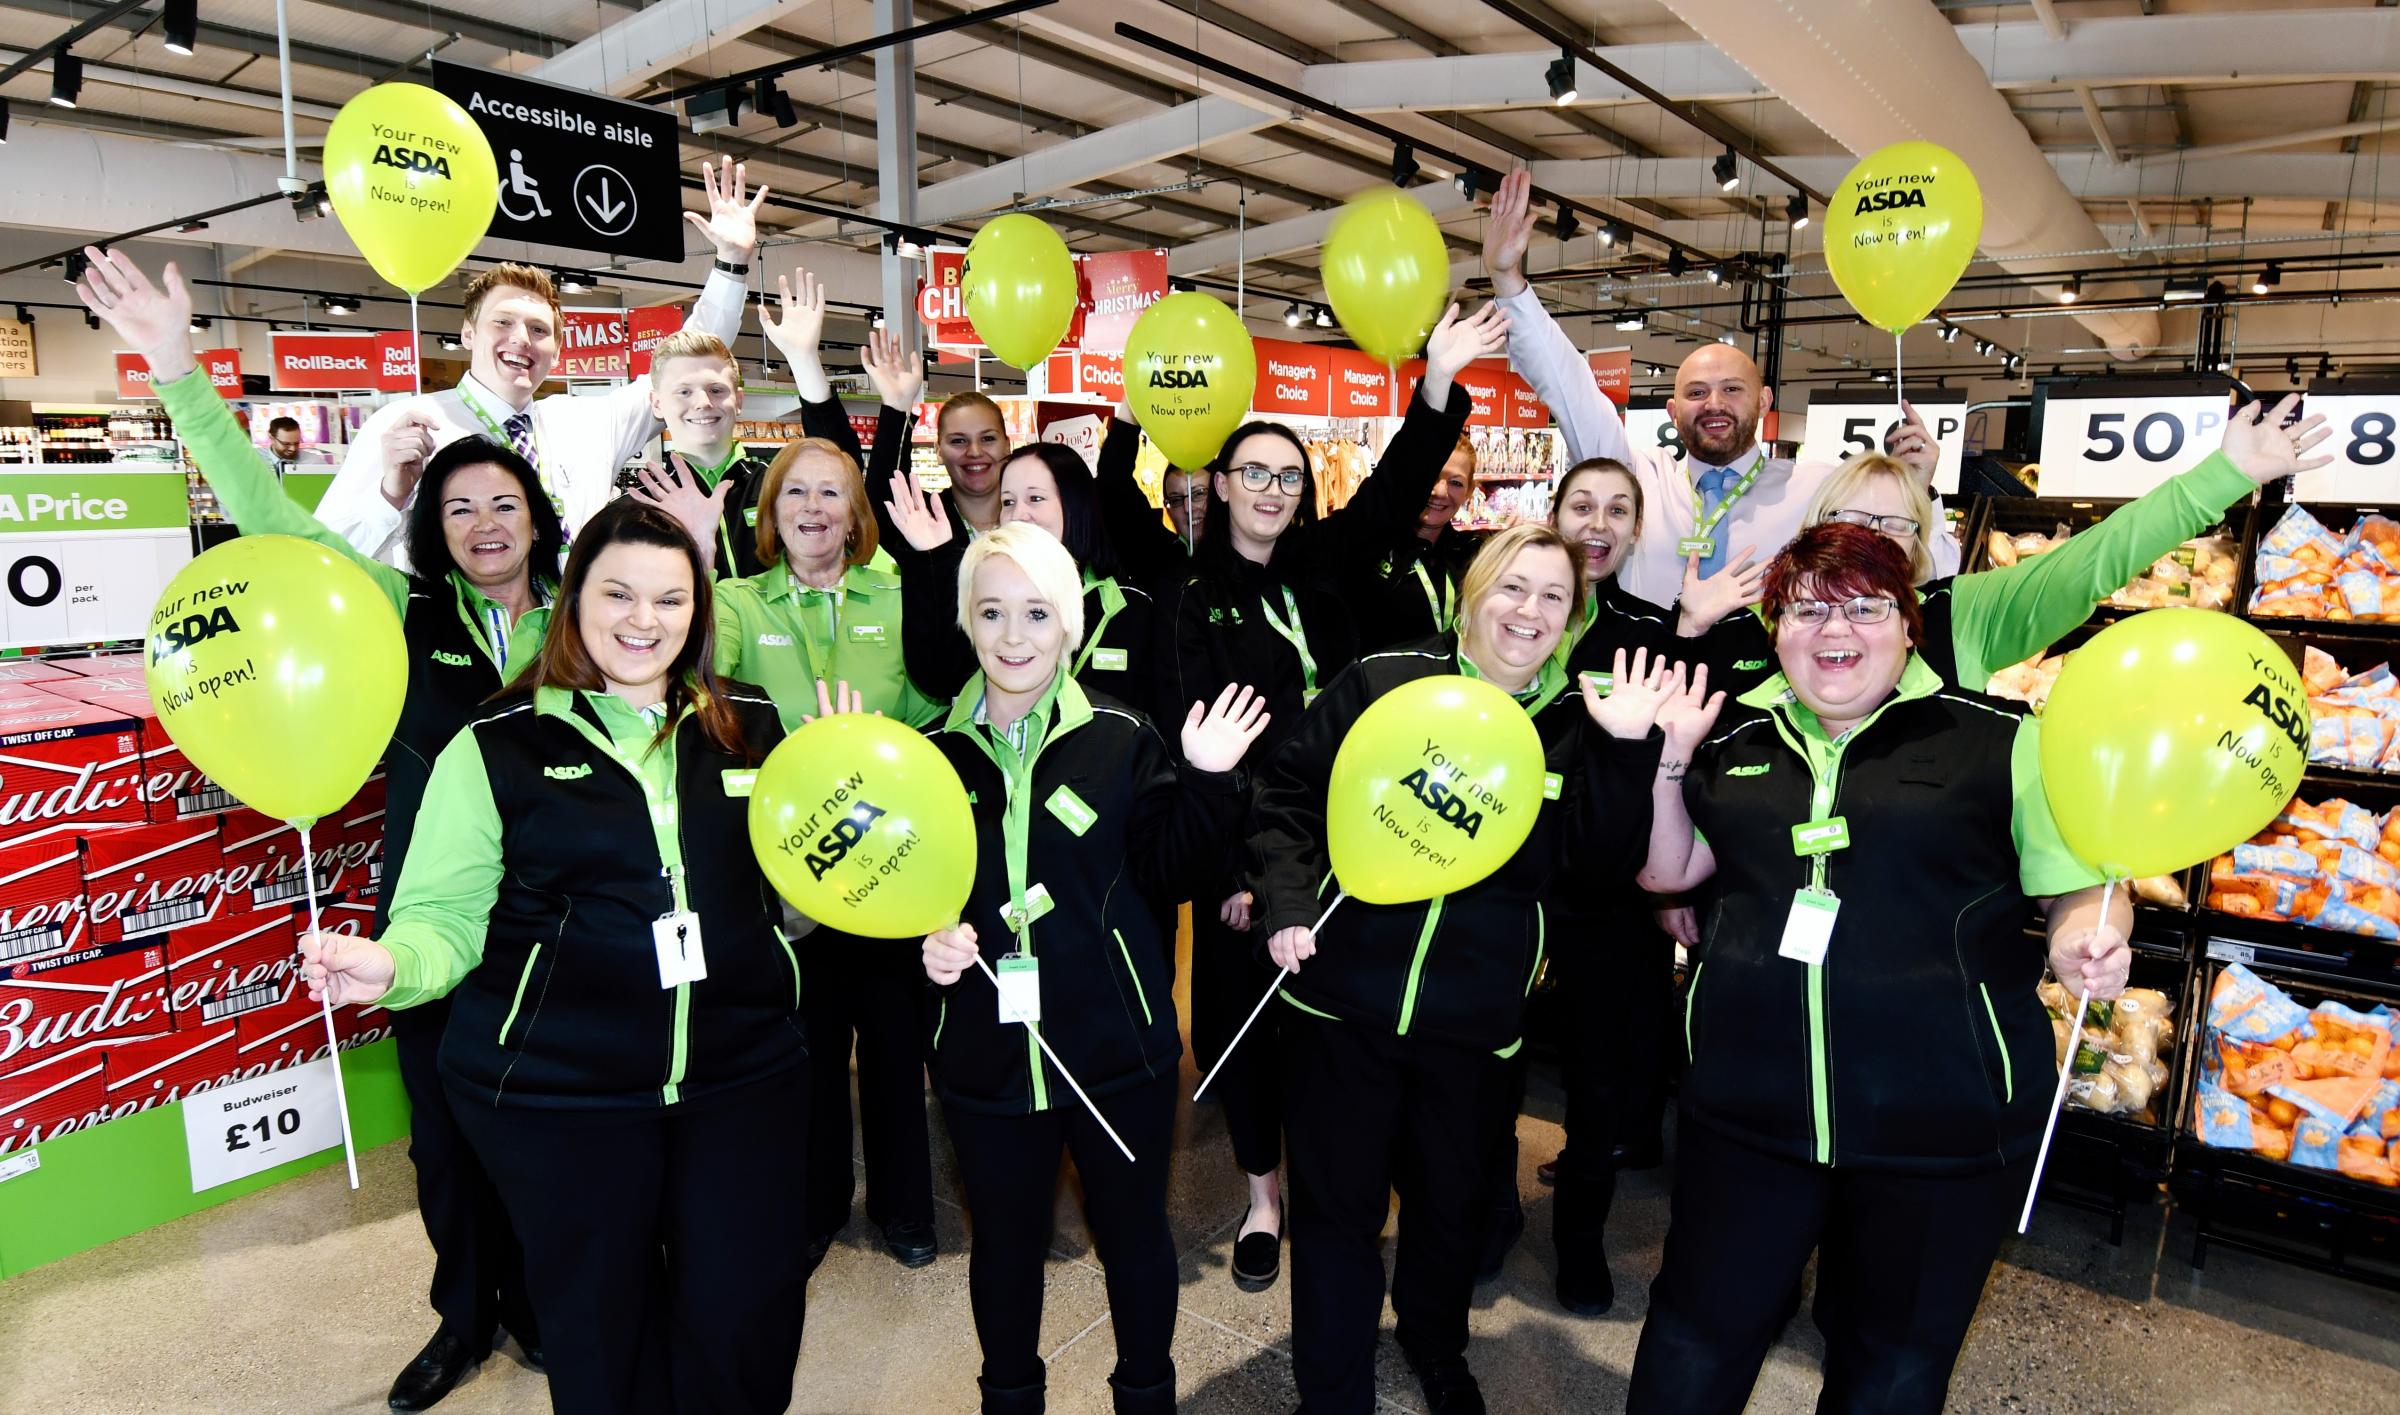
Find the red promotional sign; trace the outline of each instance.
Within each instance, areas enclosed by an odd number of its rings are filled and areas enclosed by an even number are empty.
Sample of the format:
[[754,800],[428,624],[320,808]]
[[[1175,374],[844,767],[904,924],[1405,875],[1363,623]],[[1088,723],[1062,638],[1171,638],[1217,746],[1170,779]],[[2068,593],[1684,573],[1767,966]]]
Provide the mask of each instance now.
[[1627,406],[1630,396],[1631,371],[1632,361],[1629,348],[1591,352],[1587,357],[1600,391],[1622,410]]
[[1167,252],[1161,249],[1091,254],[1077,257],[1082,297],[1078,311],[1079,331],[1069,336],[1083,349],[1102,353],[1121,354],[1133,326],[1142,312],[1165,295],[1168,281]]
[[977,346],[979,342],[965,311],[962,285],[965,256],[965,248],[934,248],[927,251],[928,276],[918,295],[918,315],[926,329],[928,342],[936,345]]
[[569,309],[562,310],[561,346],[555,376],[571,380],[627,378],[630,359],[630,341],[627,311],[622,309]]
[[1331,392],[1336,351],[1329,348],[1271,339],[1256,340],[1257,369],[1253,408],[1260,413],[1283,416],[1332,416]]
[[1040,392],[1047,396],[1079,395],[1114,402],[1124,397],[1124,378],[1122,360],[1119,355],[1067,351],[1052,354],[1044,363]]
[[1386,416],[1399,415],[1404,409],[1397,405],[1393,395],[1393,378],[1391,370],[1362,352],[1348,349],[1329,349],[1331,393],[1330,414],[1337,417]]
[[374,389],[386,392],[415,392],[418,388],[418,346],[415,336],[402,332],[385,332],[375,335]]
[[[207,371],[211,386],[221,393],[239,397],[242,389],[239,351],[234,349],[201,350],[197,356],[201,365]],[[150,371],[141,354],[119,350],[114,356],[119,397],[125,399],[141,399],[153,397]]]
[[280,390],[299,392],[333,392],[375,389],[379,360],[376,336],[367,333],[275,332],[270,334],[272,386]]
[[650,371],[652,351],[659,342],[680,329],[685,317],[681,308],[673,305],[636,307],[626,313],[629,338],[628,372],[631,377],[646,377]]
[[[1467,423],[1468,427],[1501,427],[1506,425],[1507,390],[1505,384],[1513,376],[1504,368],[1495,368],[1479,362],[1461,370],[1454,381],[1454,389],[1467,395],[1472,401]],[[1423,376],[1422,361],[1412,361],[1410,372],[1412,381]]]
[[1509,427],[1521,429],[1537,429],[1549,426],[1551,420],[1549,410],[1538,398],[1529,384],[1512,372],[1508,377],[1508,394],[1506,402],[1506,420]]

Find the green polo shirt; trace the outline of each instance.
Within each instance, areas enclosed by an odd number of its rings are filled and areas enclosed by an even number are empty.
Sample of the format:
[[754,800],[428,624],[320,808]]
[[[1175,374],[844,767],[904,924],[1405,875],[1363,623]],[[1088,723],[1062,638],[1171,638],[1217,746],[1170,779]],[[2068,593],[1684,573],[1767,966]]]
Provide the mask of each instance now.
[[834,591],[802,585],[786,566],[778,565],[756,576],[719,582],[716,591],[716,672],[762,688],[774,702],[786,730],[799,727],[801,717],[818,713],[816,684],[846,682],[861,695],[866,709],[918,728],[940,717],[943,706],[917,689],[907,677],[901,637],[902,595],[899,576],[867,566],[850,567]]

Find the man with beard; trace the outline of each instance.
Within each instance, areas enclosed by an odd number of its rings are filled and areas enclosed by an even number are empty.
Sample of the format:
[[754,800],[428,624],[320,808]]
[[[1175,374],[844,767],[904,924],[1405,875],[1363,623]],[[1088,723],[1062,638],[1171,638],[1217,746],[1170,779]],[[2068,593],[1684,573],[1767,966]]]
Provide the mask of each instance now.
[[[1553,413],[1567,444],[1568,464],[1595,457],[1615,458],[1636,470],[1647,508],[1640,537],[1618,576],[1624,589],[1661,606],[1673,606],[1691,583],[1729,571],[1745,577],[1746,603],[1757,599],[1754,584],[1768,561],[1798,533],[1811,498],[1837,464],[1777,458],[1758,438],[1759,425],[1774,399],[1752,357],[1730,344],[1705,343],[1679,366],[1667,409],[1686,452],[1683,467],[1631,448],[1617,408],[1599,392],[1586,359],[1541,304],[1521,268],[1536,220],[1530,208],[1530,174],[1522,169],[1506,177],[1493,197],[1484,242],[1484,262],[1496,299],[1510,314],[1509,360]],[[1894,451],[1930,487],[1937,458],[1936,445],[1910,409]],[[1955,574],[1960,560],[1955,536],[1944,534],[1934,541],[1935,575]]]

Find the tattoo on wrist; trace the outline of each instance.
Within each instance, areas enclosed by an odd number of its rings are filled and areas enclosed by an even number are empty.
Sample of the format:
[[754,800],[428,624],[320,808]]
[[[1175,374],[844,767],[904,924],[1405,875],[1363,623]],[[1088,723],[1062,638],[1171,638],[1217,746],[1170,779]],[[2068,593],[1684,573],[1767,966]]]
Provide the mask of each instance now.
[[1682,782],[1691,764],[1689,760],[1662,760],[1659,769],[1661,777],[1671,782]]

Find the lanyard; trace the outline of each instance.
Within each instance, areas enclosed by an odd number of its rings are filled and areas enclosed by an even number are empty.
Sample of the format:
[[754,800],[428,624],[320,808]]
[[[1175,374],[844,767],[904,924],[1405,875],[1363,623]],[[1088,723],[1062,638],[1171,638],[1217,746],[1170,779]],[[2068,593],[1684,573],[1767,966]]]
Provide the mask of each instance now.
[[[830,590],[805,585],[787,568],[787,579],[796,599],[794,616],[811,677],[830,679],[839,640],[839,615],[846,587],[838,585]],[[811,595],[823,597],[826,605],[826,635],[822,643],[812,634],[805,610]]]
[[[510,654],[510,635],[515,623],[506,609],[496,603],[488,603],[480,615],[470,609],[462,587],[457,600],[458,613],[474,640],[499,671],[505,682]],[[532,583],[536,609],[546,602],[541,583],[537,578]],[[463,580],[454,580],[454,584],[463,585]]]
[[1429,610],[1434,617],[1435,633],[1446,632],[1452,627],[1455,616],[1454,598],[1455,588],[1445,575],[1441,594],[1437,596],[1431,577],[1423,561],[1419,560],[1412,563],[1411,568],[1425,595]]
[[1710,537],[1735,504],[1750,490],[1766,465],[1767,457],[1762,446],[1751,467],[1721,499],[1714,512],[1704,515],[1705,497],[1695,484],[1693,491],[1695,525],[1694,537]]
[[[977,730],[970,734],[1001,771],[1006,799],[1002,821],[1003,858],[1010,896],[1010,910],[1007,917],[1026,919],[1031,815],[1033,800],[1032,766],[1045,740],[1048,714],[1055,699],[1055,690],[1030,710],[1022,722],[1025,729],[1025,746],[1021,753],[1008,736],[985,720],[975,724]],[[1031,925],[1028,919],[1018,936],[1018,950],[1032,953]]]
[[1262,616],[1272,629],[1290,644],[1298,656],[1302,669],[1304,689],[1304,705],[1314,700],[1318,693],[1316,666],[1307,644],[1300,612],[1292,589],[1286,585],[1280,587],[1289,621],[1279,618],[1270,604],[1262,600],[1260,605]]
[[[637,760],[628,756],[608,731],[585,720],[575,709],[576,704],[570,700],[563,715],[583,735],[625,769],[644,795],[661,862],[661,873],[669,881],[675,913],[688,913],[681,849],[678,807],[671,795],[663,795]],[[677,734],[669,734],[663,749],[667,754],[667,776],[671,782],[675,778]]]
[[1099,622],[1089,633],[1072,666],[1072,675],[1079,676],[1084,672],[1109,624],[1124,607],[1126,602],[1123,592],[1113,578],[1102,578],[1086,583],[1086,590],[1098,588],[1102,610]]

